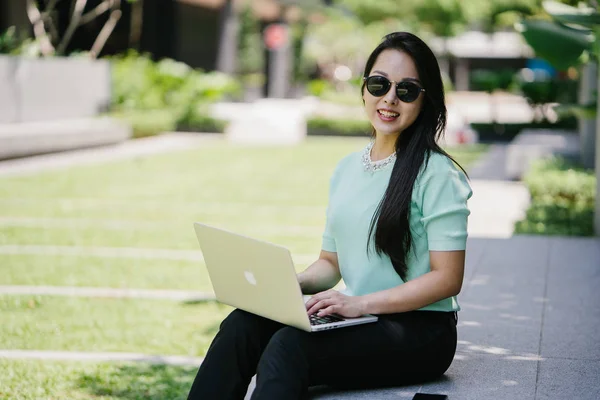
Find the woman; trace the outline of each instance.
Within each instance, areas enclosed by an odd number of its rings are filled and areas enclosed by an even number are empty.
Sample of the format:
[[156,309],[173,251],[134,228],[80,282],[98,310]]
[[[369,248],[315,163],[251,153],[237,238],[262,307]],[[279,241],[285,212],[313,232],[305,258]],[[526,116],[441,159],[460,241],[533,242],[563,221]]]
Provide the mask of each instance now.
[[[445,129],[446,111],[442,81],[435,56],[425,43],[412,34],[400,32],[387,35],[366,62],[362,94],[365,110],[373,128],[373,139],[362,152],[351,154],[339,163],[332,177],[327,218],[319,259],[297,276],[303,292],[314,295],[307,303],[307,314],[327,315],[333,313],[352,318],[366,313],[379,315],[378,322],[317,333],[309,333],[238,310],[233,311],[222,324],[199,370],[189,395],[189,399],[243,399],[253,374],[258,376],[252,399],[298,399],[305,395],[309,386],[323,384],[362,386],[398,385],[433,379],[443,374],[451,364],[456,348],[456,314],[459,308],[456,298],[462,286],[467,232],[467,200],[472,194],[465,175],[453,165],[453,160],[435,143]],[[343,278],[346,288],[344,293],[331,289]]]

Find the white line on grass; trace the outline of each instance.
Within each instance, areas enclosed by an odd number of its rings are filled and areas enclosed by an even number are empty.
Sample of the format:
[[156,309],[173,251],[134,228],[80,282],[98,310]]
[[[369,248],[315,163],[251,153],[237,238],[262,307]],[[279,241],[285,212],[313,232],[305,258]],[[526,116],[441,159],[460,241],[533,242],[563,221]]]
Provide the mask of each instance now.
[[14,359],[21,360],[25,359],[34,360],[80,361],[103,362],[113,361],[128,362],[141,362],[153,364],[189,366],[199,366],[204,359],[200,357],[165,355],[153,355],[137,353],[101,352],[83,352],[61,351],[18,350],[0,350],[0,359]]
[[287,202],[283,205],[279,204],[268,204],[264,202],[251,203],[235,202],[214,202],[192,201],[181,201],[177,200],[163,201],[140,199],[129,199],[125,198],[121,199],[107,198],[28,198],[10,197],[8,198],[0,198],[0,205],[43,205],[44,207],[57,206],[63,209],[73,210],[80,209],[109,209],[113,210],[118,207],[151,210],[162,210],[169,209],[199,211],[214,213],[224,210],[234,210],[247,209],[256,212],[270,212],[277,211],[293,213],[294,212],[311,212],[320,215],[324,214],[326,205],[308,205],[294,204]]
[[125,298],[156,299],[161,299],[181,301],[196,301],[215,300],[214,294],[205,292],[177,290],[145,289],[117,288],[89,287],[57,286],[38,286],[0,285],[0,294],[5,295],[43,295],[77,297]]
[[[42,218],[20,217],[0,217],[0,227],[15,227],[38,228],[54,229],[87,228],[114,230],[138,230],[142,229],[147,230],[158,229],[163,230],[168,227],[175,229],[179,229],[184,225],[189,225],[190,232],[192,232],[192,223],[188,221],[165,221],[115,220],[83,218]],[[312,236],[319,237],[322,233],[323,227],[313,226],[299,226],[291,225],[269,226],[263,225],[248,227],[242,225],[234,226],[228,224],[225,228],[236,231],[252,232],[253,235],[281,235]],[[215,226],[224,225],[217,222],[212,223],[203,221]]]
[[[159,259],[204,262],[202,252],[193,250],[177,250],[171,249],[112,247],[94,247],[72,246],[32,245],[0,245],[0,254],[19,255],[42,255],[65,256],[97,257],[116,258]],[[305,265],[316,261],[318,255],[308,254],[297,254],[292,257],[296,264]]]
[[196,261],[204,261],[200,251],[186,250],[159,249],[151,248],[147,249],[139,248],[115,247],[93,247],[71,246],[37,245],[2,245],[0,248],[0,254],[6,254],[17,255],[21,254],[44,255],[73,256],[84,256],[114,258],[158,259]]

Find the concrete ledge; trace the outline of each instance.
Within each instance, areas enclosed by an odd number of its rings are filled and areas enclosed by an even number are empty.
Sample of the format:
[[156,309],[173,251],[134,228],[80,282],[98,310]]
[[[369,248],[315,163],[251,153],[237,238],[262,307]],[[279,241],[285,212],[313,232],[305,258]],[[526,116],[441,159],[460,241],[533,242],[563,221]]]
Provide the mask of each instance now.
[[317,105],[313,102],[284,99],[261,99],[248,106],[240,107],[234,104],[222,104],[217,107],[213,108],[213,114],[218,117],[230,119],[230,123],[226,129],[225,136],[230,142],[245,144],[260,144],[291,145],[301,143],[306,137],[307,133],[306,118]]
[[0,160],[90,147],[120,143],[130,138],[132,133],[130,127],[116,120],[106,117],[99,118],[75,119],[66,120],[5,124],[0,124]]
[[525,130],[518,134],[508,146],[506,152],[506,159],[505,170],[507,179],[520,180],[534,161],[541,158],[553,155],[560,155],[566,158],[575,159],[579,159],[580,146],[579,145],[579,137],[575,132],[542,129],[538,130]]

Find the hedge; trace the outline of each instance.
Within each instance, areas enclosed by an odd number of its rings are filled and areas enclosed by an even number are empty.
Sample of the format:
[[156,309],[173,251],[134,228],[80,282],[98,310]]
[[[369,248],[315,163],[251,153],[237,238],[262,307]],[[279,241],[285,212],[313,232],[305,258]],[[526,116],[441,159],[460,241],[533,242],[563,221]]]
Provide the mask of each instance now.
[[370,135],[371,129],[371,125],[368,120],[350,119],[334,119],[319,117],[314,117],[307,120],[307,135],[320,135],[343,136],[366,136]]
[[132,127],[133,132],[132,134],[133,138],[138,138],[152,136],[167,132],[177,131],[196,132],[224,133],[227,122],[204,115],[194,113],[187,116],[182,116],[174,110],[169,109],[163,110],[142,110],[119,112],[112,112],[110,116],[124,121]]
[[514,123],[471,123],[470,125],[472,129],[476,131],[480,142],[511,142],[522,130],[529,129],[553,129],[576,130],[578,126],[578,123],[576,118],[569,117],[558,121],[556,123],[544,122]]
[[524,180],[531,195],[531,204],[526,213],[526,218],[515,225],[515,233],[529,234],[576,236],[590,236],[594,235],[593,224],[593,217],[596,189],[596,180],[593,171],[580,168],[558,157],[555,157],[537,161],[526,175]]

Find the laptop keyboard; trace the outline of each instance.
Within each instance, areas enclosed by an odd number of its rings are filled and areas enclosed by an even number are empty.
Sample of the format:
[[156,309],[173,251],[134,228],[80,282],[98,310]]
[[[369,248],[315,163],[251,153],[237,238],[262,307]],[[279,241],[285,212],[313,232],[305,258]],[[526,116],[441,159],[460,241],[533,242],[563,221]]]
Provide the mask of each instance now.
[[329,315],[321,317],[316,314],[312,314],[314,315],[309,316],[310,324],[313,325],[318,325],[335,322],[343,321],[345,319],[344,318],[337,316],[333,315]]

